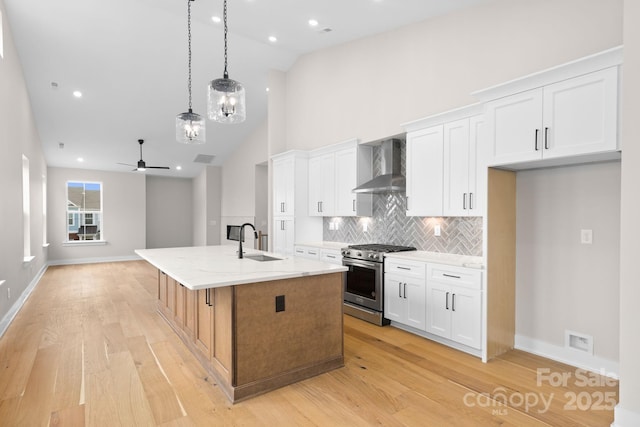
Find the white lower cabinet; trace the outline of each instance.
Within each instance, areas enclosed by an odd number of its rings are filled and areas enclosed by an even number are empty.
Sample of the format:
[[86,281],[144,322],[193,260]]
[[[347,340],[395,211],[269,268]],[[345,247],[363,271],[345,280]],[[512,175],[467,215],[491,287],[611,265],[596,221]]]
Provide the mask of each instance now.
[[294,256],[310,259],[314,259],[318,260],[320,257],[320,251],[318,248],[306,246],[296,245],[294,249]]
[[394,261],[385,261],[384,294],[384,316],[389,320],[407,325],[422,331],[426,331],[426,307],[425,264],[421,262],[392,260]]
[[342,265],[342,255],[340,249],[320,249],[320,260],[329,263],[338,265]]
[[430,333],[476,349],[481,349],[482,319],[482,280],[481,271],[473,269],[433,264],[427,264],[426,290],[427,312],[426,331]]
[[273,251],[280,254],[287,255],[294,255],[293,251],[294,249],[295,227],[294,218],[286,219],[275,219],[273,229]]

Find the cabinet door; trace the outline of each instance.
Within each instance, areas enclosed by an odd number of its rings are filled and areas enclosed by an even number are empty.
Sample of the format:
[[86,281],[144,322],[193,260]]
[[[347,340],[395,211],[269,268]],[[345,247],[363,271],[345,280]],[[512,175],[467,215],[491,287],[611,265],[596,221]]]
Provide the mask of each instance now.
[[273,211],[274,215],[293,215],[294,211],[294,185],[295,159],[292,157],[277,160],[273,162],[273,192],[274,196],[273,205]]
[[277,219],[274,221],[273,234],[273,248],[274,252],[286,255],[294,255],[294,219]]
[[443,127],[441,125],[407,134],[407,157],[406,161],[407,197],[407,216],[442,216],[443,212]]
[[176,325],[182,328],[184,326],[185,314],[185,292],[186,288],[181,284],[173,279],[175,293],[174,321]]
[[462,288],[451,287],[451,339],[463,344],[477,349],[481,348],[481,326],[482,322],[481,311],[481,292]]
[[407,278],[404,281],[402,288],[402,293],[405,300],[405,306],[406,314],[404,323],[417,329],[424,331],[426,331],[426,295],[425,282],[424,280],[412,279]]
[[175,316],[176,292],[175,281],[167,275],[167,303],[165,309],[165,315],[169,321]]
[[336,152],[335,157],[335,179],[336,207],[335,212],[336,216],[357,216],[357,195],[351,191],[357,186],[357,147],[353,148]]
[[322,156],[314,157],[309,160],[309,216],[334,216],[335,192],[334,154],[328,154]]
[[167,277],[166,273],[162,272],[163,271],[158,270],[158,295],[159,305],[162,310],[166,310],[167,304]]
[[193,340],[195,336],[196,325],[197,301],[196,303],[197,295],[197,291],[190,290],[185,288],[185,305],[184,328],[185,331]]
[[448,286],[443,286],[436,283],[430,283],[427,280],[427,316],[426,331],[435,335],[441,336],[446,338],[450,338],[451,330],[451,318],[450,305],[451,293]]
[[469,206],[468,212],[469,216],[482,216],[486,197],[486,184],[481,186],[481,182],[486,182],[486,179],[483,180],[479,174],[484,173],[486,176],[486,167],[482,171],[478,166],[479,159],[478,156],[480,147],[483,147],[486,142],[486,124],[483,116],[474,116],[469,119],[469,131],[470,135],[469,142]]
[[542,89],[535,89],[492,101],[487,104],[487,119],[492,155],[491,165],[497,165],[542,159]]
[[212,356],[213,330],[213,308],[208,304],[213,304],[213,300],[214,292],[210,290],[198,290],[196,298],[195,338],[196,346],[209,360]]
[[384,317],[392,321],[403,323],[405,323],[405,303],[402,295],[403,289],[403,281],[401,276],[385,275],[384,286]]
[[445,216],[468,216],[472,196],[469,189],[470,143],[469,119],[464,119],[453,122],[444,125],[444,192],[443,194],[444,204],[443,208]]
[[617,81],[618,75],[617,66],[608,69],[567,80],[545,87],[543,94],[543,134],[544,158],[552,158],[615,150],[617,146]]

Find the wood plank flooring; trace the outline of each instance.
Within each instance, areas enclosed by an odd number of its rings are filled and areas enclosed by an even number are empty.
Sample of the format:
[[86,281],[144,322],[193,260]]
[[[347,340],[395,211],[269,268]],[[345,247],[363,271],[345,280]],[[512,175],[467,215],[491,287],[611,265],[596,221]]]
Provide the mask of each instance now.
[[[391,327],[380,328],[345,315],[345,367],[231,406],[227,399],[156,311],[156,271],[144,261],[127,262],[50,267],[0,342],[0,426],[218,426],[449,426],[608,426],[613,420],[613,406],[618,402],[618,383],[600,385],[601,377],[586,375],[575,368],[515,350],[489,363]],[[550,370],[542,377],[537,369]],[[555,382],[564,374],[568,380]]]

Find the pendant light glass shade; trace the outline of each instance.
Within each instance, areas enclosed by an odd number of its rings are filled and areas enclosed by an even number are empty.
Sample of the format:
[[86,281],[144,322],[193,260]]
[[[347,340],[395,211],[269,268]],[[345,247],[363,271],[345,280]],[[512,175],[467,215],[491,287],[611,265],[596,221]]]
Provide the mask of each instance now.
[[246,117],[245,91],[243,86],[237,81],[225,77],[211,81],[208,88],[208,118],[220,123],[239,123],[244,121]]
[[189,144],[202,144],[206,142],[205,121],[203,117],[193,112],[190,108],[189,111],[176,116],[176,141],[180,143]]
[[224,27],[224,69],[223,78],[213,79],[208,86],[208,118],[219,123],[240,123],[244,121],[246,117],[246,112],[245,91],[243,86],[238,82],[229,78],[227,70],[228,49],[227,42],[228,31],[227,22],[227,0],[224,0],[224,9],[223,13]]
[[188,112],[181,113],[176,116],[176,141],[180,143],[189,144],[204,144],[206,140],[205,128],[206,124],[204,118],[192,111],[191,71],[191,58],[192,54],[191,47],[191,2],[195,0],[187,0],[188,8],[188,94]]

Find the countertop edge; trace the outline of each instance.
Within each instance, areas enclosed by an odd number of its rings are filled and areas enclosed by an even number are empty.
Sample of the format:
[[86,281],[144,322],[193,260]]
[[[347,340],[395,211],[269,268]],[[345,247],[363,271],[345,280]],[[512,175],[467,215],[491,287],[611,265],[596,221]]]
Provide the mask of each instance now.
[[453,254],[421,251],[413,251],[409,252],[402,252],[386,254],[385,259],[393,259],[417,261],[421,262],[469,268],[484,270],[483,258],[478,256],[462,255]]

